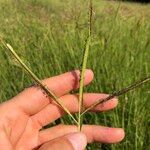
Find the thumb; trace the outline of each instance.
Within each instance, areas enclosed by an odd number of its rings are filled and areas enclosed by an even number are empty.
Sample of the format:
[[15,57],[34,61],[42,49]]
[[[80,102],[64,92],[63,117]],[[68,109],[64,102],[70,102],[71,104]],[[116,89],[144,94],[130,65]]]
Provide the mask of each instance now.
[[58,138],[48,142],[42,145],[39,150],[61,150],[59,149],[64,150],[84,150],[85,146],[86,148],[87,143],[86,136],[82,133],[71,133],[73,134],[69,134],[65,136],[61,137]]

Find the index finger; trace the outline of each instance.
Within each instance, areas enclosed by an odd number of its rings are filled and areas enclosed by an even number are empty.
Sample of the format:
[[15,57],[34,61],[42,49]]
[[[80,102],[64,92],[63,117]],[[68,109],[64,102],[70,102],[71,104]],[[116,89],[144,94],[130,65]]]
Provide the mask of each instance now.
[[[38,112],[42,109],[47,105],[50,103],[48,102],[52,99],[46,98],[44,91],[43,91],[39,88],[34,86],[26,89],[18,95],[12,99],[12,102],[16,105],[20,107],[23,111],[31,115],[32,115]],[[42,81],[49,89],[59,97],[71,91],[71,90],[76,89],[79,87],[79,74],[80,74],[79,70],[75,70],[75,71],[68,72],[57,76],[46,79]],[[93,77],[93,72],[90,70],[86,70],[85,75],[84,85],[86,85],[90,83],[92,81]]]

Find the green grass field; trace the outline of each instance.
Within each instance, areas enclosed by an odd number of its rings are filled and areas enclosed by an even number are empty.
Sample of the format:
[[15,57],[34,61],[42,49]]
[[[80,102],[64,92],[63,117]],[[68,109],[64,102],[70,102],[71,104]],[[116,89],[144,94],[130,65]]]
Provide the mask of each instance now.
[[[88,9],[87,0],[15,0],[0,0],[0,35],[4,37],[16,50],[19,55],[25,60],[35,74],[41,79],[59,74],[74,69],[80,68],[83,51],[88,28],[87,15]],[[93,32],[92,45],[88,62],[88,68],[91,68],[94,72],[95,78],[92,84],[86,88],[86,91],[91,92],[111,93],[122,88],[139,79],[146,77],[150,75],[150,5],[146,5],[127,3],[122,3],[118,8],[119,4],[115,2],[109,2],[94,0],[94,11]],[[104,125],[124,128],[126,133],[125,139],[119,144],[113,144],[109,145],[105,144],[93,144],[88,147],[89,150],[103,149],[122,150],[148,150],[150,147],[150,84],[148,83],[132,92],[131,92],[119,98],[120,102],[117,108],[106,113],[93,114],[89,113],[85,115],[84,123]],[[14,96],[28,86],[33,82],[19,66],[15,62],[11,60],[9,53],[0,44],[0,103]],[[63,121],[65,123],[71,123],[70,119],[65,117]]]

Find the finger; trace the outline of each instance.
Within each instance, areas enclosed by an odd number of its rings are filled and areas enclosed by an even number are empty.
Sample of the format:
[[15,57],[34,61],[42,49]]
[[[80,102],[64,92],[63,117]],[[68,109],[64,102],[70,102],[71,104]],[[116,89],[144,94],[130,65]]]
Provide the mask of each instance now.
[[[101,126],[93,125],[83,125],[82,128],[82,133],[84,133],[86,135],[88,143],[98,142],[105,143],[115,143],[119,142],[124,138],[125,134],[123,129],[119,128],[114,128]],[[58,137],[71,133],[77,132],[77,126],[73,125],[60,125],[47,129],[44,130],[39,133],[39,143],[41,144]]]
[[[64,111],[60,107],[55,104],[49,104],[42,110],[33,116],[32,117],[33,120],[38,123],[39,128],[48,124],[59,118],[64,115]],[[71,95],[65,95],[60,98],[61,101],[68,110],[72,113],[78,112],[78,97],[77,95],[73,95],[69,94]],[[105,94],[101,94],[91,93],[87,93],[89,94],[84,94],[83,99],[83,104],[85,108],[89,107],[89,106],[98,100],[106,97],[107,96],[109,95]],[[111,100],[99,105],[92,110],[93,111],[105,111],[113,108],[117,106],[118,102],[119,101],[115,98]]]
[[73,134],[68,134],[68,135],[57,138],[46,143],[42,145],[39,149],[40,150],[83,150],[86,146],[87,145],[86,136],[82,133],[71,133]]
[[[22,92],[16,97],[14,97],[12,103],[16,105],[27,113],[31,115],[35,114],[36,113],[41,110],[41,109],[47,105],[48,105],[51,100],[48,97],[47,99],[44,93],[43,95],[43,91],[40,88],[36,87],[30,87]],[[73,71],[65,73],[64,74],[49,78],[42,81],[51,91],[55,93],[58,97],[67,93],[74,89],[78,88],[79,84],[79,71],[77,70],[75,71]],[[84,84],[86,85],[90,83],[92,81],[93,77],[93,72],[90,70],[86,70],[85,75],[85,80]]]

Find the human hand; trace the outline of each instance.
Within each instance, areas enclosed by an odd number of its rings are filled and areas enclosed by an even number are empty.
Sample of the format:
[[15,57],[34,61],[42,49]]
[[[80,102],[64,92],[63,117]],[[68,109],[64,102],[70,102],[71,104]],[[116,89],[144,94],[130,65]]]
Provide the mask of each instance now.
[[[61,117],[65,114],[63,110],[58,106],[52,102],[52,99],[47,98],[41,89],[33,86],[26,89],[18,95],[8,101],[1,104],[0,107],[0,146],[1,150],[13,150],[11,149],[20,150],[30,150],[34,149],[39,150],[76,150],[80,150],[84,149],[87,143],[97,142],[108,143],[115,143],[121,141],[124,137],[124,133],[123,129],[117,128],[112,128],[95,125],[83,125],[81,133],[77,132],[77,127],[74,125],[60,125],[47,129],[41,129],[46,125],[52,122]],[[43,80],[44,84],[59,97],[67,109],[72,113],[78,112],[78,100],[77,96],[69,93],[72,90],[78,88],[79,84],[79,71],[72,71],[58,76],[52,77],[48,79]],[[84,96],[84,106],[87,107],[97,100],[103,98],[107,96],[106,94],[86,93]],[[116,107],[118,102],[116,98],[99,105],[90,111],[105,111]],[[89,84],[93,78],[93,74],[91,70],[86,70],[85,77],[85,85]]]

